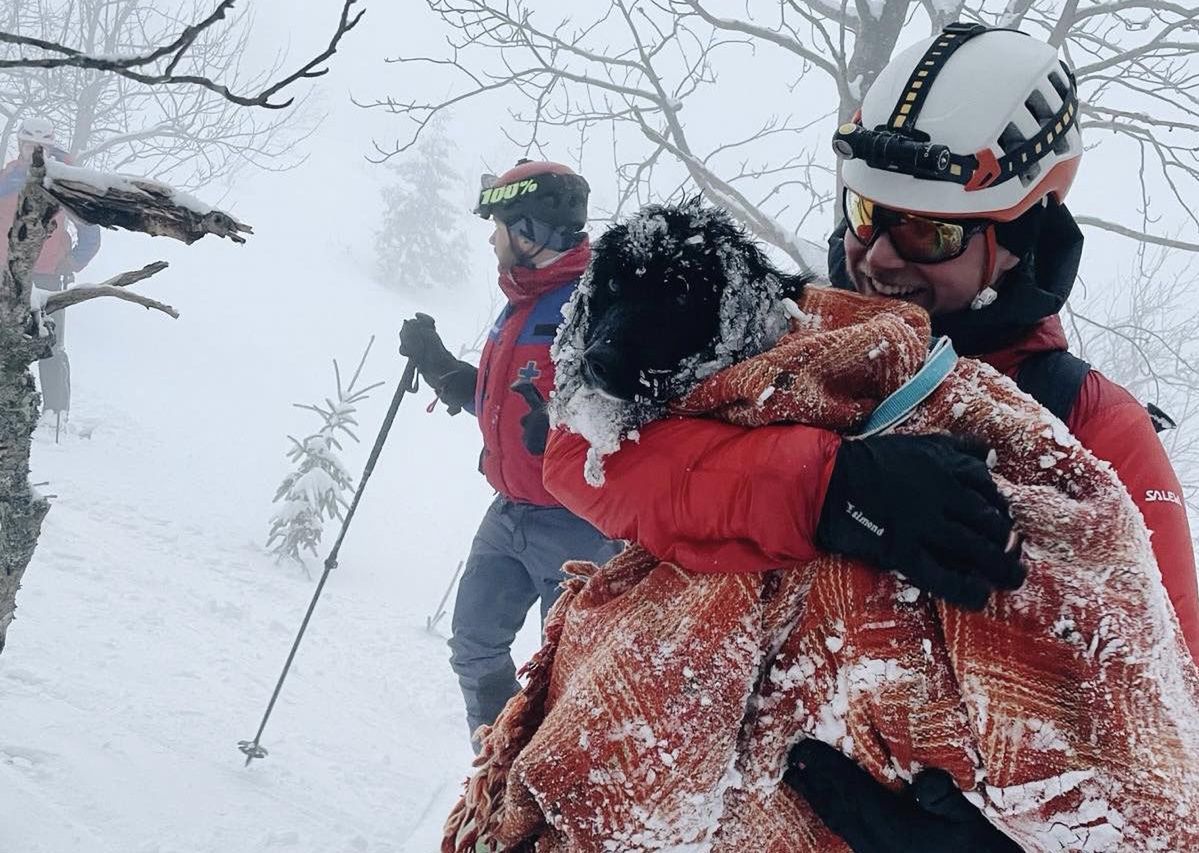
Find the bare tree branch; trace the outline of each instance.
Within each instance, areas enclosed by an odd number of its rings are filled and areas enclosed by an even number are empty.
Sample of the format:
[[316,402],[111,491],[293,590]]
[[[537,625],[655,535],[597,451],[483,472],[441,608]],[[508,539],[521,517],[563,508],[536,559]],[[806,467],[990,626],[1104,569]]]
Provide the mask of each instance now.
[[[66,151],[73,162],[108,172],[130,172],[163,180],[181,189],[203,187],[248,165],[276,172],[293,168],[306,158],[295,147],[314,132],[320,121],[306,92],[289,110],[246,109],[203,87],[175,85],[144,85],[114,73],[76,67],[0,69],[0,154],[11,147],[13,134],[26,116],[38,116],[53,122],[58,147]],[[139,0],[21,0],[0,23],[8,31],[108,58],[134,53],[143,59],[154,45],[177,43],[181,31],[211,12],[216,0],[175,0],[167,5]],[[231,11],[221,23],[189,35],[186,53],[177,53],[173,74],[197,74],[220,82],[234,92],[259,91],[284,74],[279,57],[262,69],[249,72],[251,39],[255,28],[249,15]],[[0,60],[21,58],[31,51],[0,41]],[[164,67],[171,57],[163,57],[156,65]]]
[[[0,31],[0,41],[22,46],[34,47],[47,52],[60,54],[66,58],[58,63],[34,66],[20,64],[22,60],[9,60],[0,62],[0,67],[91,67],[97,70],[116,71],[147,65],[167,56],[172,56],[171,63],[166,69],[169,74],[201,33],[225,17],[234,4],[234,0],[222,0],[210,16],[185,28],[178,38],[168,44],[155,48],[144,54],[121,59],[111,58],[96,60],[80,51],[48,40]],[[88,65],[92,61],[103,61],[108,67]]]
[[692,177],[711,199],[746,224],[755,235],[785,251],[804,274],[811,274],[812,246],[803,247],[776,222],[761,213],[744,195],[710,171],[704,164],[668,140],[664,136],[643,123],[642,130],[652,141],[669,151],[685,163]]
[[1103,229],[1137,241],[1192,252],[1199,252],[1199,244],[1164,237],[1133,229],[1090,215],[1076,215],[1075,219],[1078,224]]
[[[52,41],[0,30],[0,42],[35,48],[53,56],[22,56],[12,59],[0,59],[0,69],[31,68],[83,68],[117,75],[144,85],[178,85],[195,86],[213,92],[238,106],[283,109],[294,104],[294,96],[281,101],[271,99],[300,80],[322,77],[329,69],[322,66],[337,50],[343,37],[361,22],[365,9],[353,14],[353,7],[359,0],[345,0],[339,21],[325,49],[293,72],[251,94],[237,94],[225,84],[200,74],[181,74],[175,71],[200,35],[223,19],[234,4],[234,0],[222,0],[210,16],[189,26],[173,41],[133,56],[122,58],[95,55]],[[161,71],[150,72],[137,70],[168,58]]]
[[126,287],[152,276],[168,268],[169,264],[165,261],[155,261],[138,270],[123,272],[96,285],[80,285],[87,286]]
[[727,18],[720,18],[708,11],[699,0],[678,0],[682,5],[690,9],[713,27],[723,30],[741,33],[776,45],[795,54],[816,67],[820,68],[836,80],[840,74],[840,69],[832,62],[815,51],[808,48],[796,39],[787,37],[776,30],[754,24],[750,22]]
[[163,312],[176,319],[180,316],[177,310],[166,304],[117,286],[105,285],[75,287],[52,294],[46,301],[43,310],[48,314],[76,304],[96,298],[109,297],[130,302]]

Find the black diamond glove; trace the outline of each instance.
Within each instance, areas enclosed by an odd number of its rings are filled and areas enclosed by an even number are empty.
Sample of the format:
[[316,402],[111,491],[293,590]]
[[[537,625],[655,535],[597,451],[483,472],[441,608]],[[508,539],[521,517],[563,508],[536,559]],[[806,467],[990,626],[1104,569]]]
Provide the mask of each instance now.
[[869,562],[879,568],[901,572],[912,584],[951,603],[974,610],[983,608],[992,589],[1017,589],[1026,577],[1006,504],[990,476],[985,462],[989,450],[978,441],[946,435],[904,436],[890,435],[841,442],[817,529],[817,543],[826,550]]

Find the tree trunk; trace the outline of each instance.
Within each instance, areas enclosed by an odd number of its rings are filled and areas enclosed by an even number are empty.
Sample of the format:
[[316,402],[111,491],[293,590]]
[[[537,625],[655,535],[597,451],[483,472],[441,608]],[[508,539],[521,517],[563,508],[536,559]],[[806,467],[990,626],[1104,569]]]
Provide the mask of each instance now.
[[49,505],[28,482],[31,441],[41,404],[29,367],[34,361],[51,356],[54,339],[44,326],[44,317],[59,307],[101,297],[117,297],[178,317],[170,306],[124,290],[129,285],[153,275],[168,266],[163,261],[114,277],[102,285],[71,288],[50,298],[35,311],[31,303],[33,269],[47,237],[53,232],[61,205],[85,222],[175,238],[189,244],[210,233],[241,243],[252,229],[221,210],[208,207],[162,183],[142,179],[108,176],[94,183],[92,173],[53,162],[48,171],[42,148],[34,149],[27,181],[18,198],[14,220],[10,230],[8,264],[0,269],[0,652],[15,613],[15,598],[25,571],[32,558]]
[[7,630],[15,615],[15,597],[25,571],[32,558],[49,505],[28,482],[31,440],[41,405],[29,367],[35,360],[49,356],[53,337],[41,334],[30,304],[33,267],[46,238],[55,228],[54,218],[60,207],[40,186],[45,173],[39,149],[31,167],[29,178],[18,199],[17,211],[9,236],[9,261],[0,273],[0,652],[5,646]]

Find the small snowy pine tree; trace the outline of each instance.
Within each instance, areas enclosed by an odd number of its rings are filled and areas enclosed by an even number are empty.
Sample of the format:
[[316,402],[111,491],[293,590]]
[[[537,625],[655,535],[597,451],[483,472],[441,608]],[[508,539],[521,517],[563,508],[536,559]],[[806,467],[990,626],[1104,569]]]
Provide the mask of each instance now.
[[467,214],[458,200],[463,179],[450,163],[456,147],[446,134],[443,125],[435,124],[428,128],[414,155],[408,159],[389,165],[398,180],[382,188],[384,207],[381,226],[375,235],[376,276],[386,286],[402,290],[459,288],[469,275],[469,245],[461,223]]
[[358,438],[350,427],[358,426],[355,417],[357,407],[381,382],[360,389],[356,387],[373,342],[372,336],[349,383],[343,387],[338,361],[333,361],[337,388],[336,399],[325,398],[324,404],[293,404],[320,416],[323,423],[318,430],[301,441],[289,435],[292,446],[286,455],[297,467],[282,480],[273,500],[279,507],[272,516],[266,546],[279,562],[286,559],[296,562],[310,575],[301,552],[306,551],[316,557],[325,521],[340,518],[348,503],[345,496],[354,488],[354,480],[337,454],[343,449],[338,436],[343,433],[357,442]]

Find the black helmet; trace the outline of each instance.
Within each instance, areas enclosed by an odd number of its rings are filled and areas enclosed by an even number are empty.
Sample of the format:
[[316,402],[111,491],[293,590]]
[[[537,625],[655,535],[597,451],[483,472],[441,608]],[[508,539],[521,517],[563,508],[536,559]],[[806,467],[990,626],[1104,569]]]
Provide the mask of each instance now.
[[589,187],[585,179],[563,164],[546,161],[532,161],[522,158],[514,168],[497,177],[485,174],[475,213],[485,219],[493,217],[507,225],[526,217],[555,229],[562,229],[574,232],[581,231],[586,225]]

